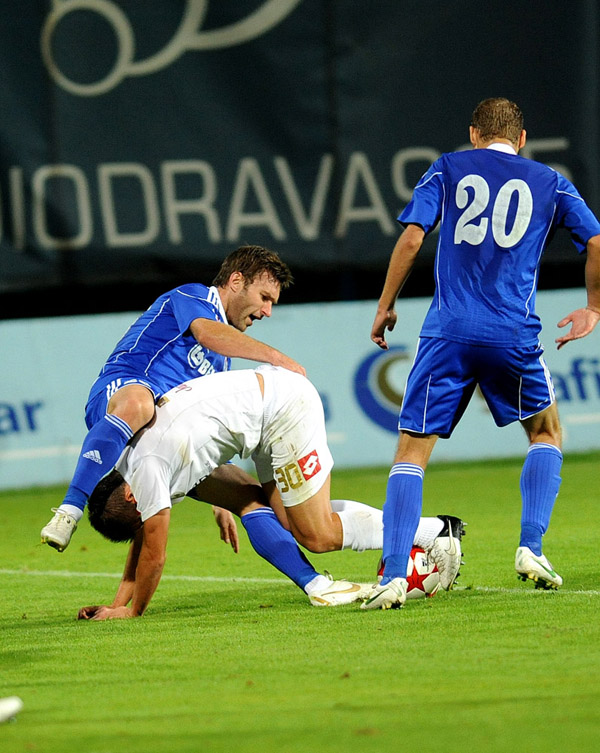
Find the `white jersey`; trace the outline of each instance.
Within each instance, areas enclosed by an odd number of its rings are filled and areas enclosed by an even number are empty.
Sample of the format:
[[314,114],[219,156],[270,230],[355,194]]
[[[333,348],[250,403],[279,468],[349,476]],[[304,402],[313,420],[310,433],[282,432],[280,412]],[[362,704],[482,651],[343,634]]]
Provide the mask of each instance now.
[[[167,392],[158,403],[155,419],[151,426],[139,433],[121,455],[117,468],[130,485],[143,521],[180,500],[216,468],[237,456],[244,458],[253,457],[261,483],[275,479],[285,505],[298,504],[313,495],[324,483],[333,464],[326,442],[323,410],[317,391],[305,377],[281,368],[262,366],[255,370],[243,370],[211,375],[191,380]],[[261,392],[256,373],[263,375],[264,397]]]

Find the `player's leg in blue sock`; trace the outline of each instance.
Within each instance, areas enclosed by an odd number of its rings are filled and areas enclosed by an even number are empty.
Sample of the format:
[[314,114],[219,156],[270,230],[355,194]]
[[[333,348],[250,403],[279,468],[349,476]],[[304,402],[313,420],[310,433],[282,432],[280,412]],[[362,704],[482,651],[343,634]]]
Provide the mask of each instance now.
[[562,453],[558,447],[545,443],[535,443],[530,445],[522,470],[520,482],[522,501],[522,511],[520,545],[528,547],[538,556],[542,554],[542,537],[548,527],[555,500],[558,494],[561,481],[560,473],[563,459]]
[[415,463],[395,463],[390,472],[387,487],[386,499],[383,509],[383,524],[384,528],[383,545],[384,574],[381,582],[383,586],[395,577],[406,578],[408,561],[421,514],[422,504],[424,470]]
[[319,575],[302,552],[292,534],[282,526],[274,512],[269,508],[259,508],[241,516],[241,521],[247,532],[251,543],[256,552],[276,568],[287,576],[303,590],[308,583]]
[[102,419],[95,424],[85,437],[73,477],[63,501],[63,505],[70,505],[83,510],[91,493],[101,478],[112,470],[133,433],[128,424],[120,418],[111,414],[105,414]]

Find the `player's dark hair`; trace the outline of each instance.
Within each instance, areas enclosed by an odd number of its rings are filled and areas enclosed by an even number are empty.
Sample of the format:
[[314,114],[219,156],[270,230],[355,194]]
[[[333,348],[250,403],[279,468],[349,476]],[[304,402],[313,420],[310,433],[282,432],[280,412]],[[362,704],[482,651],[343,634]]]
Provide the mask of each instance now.
[[278,254],[261,246],[245,245],[240,247],[228,255],[223,262],[212,284],[218,287],[224,287],[234,272],[240,272],[244,277],[246,287],[259,276],[265,273],[280,285],[283,290],[293,283],[293,277],[289,268],[280,258]]
[[106,538],[114,542],[132,541],[142,522],[135,505],[125,499],[124,488],[124,479],[118,471],[113,470],[98,483],[88,500],[88,515],[91,526]]
[[480,102],[474,110],[470,124],[479,131],[481,139],[485,142],[491,141],[495,138],[502,138],[507,139],[516,145],[519,141],[520,135],[523,129],[523,115],[519,107],[513,102],[504,98],[490,98]]

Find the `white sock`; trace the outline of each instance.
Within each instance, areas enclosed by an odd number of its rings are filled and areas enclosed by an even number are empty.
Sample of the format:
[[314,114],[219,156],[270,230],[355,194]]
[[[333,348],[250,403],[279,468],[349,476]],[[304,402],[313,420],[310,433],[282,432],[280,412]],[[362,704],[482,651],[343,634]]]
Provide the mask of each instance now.
[[435,539],[440,533],[445,523],[439,517],[421,517],[415,534],[414,545],[426,549],[430,547]]
[[332,508],[339,516],[343,531],[343,549],[351,548],[355,551],[362,551],[383,548],[383,515],[382,510],[352,500],[332,500]]
[[306,594],[310,596],[314,592],[323,590],[331,585],[331,580],[323,575],[319,574],[316,576],[304,586],[304,590]]
[[[414,545],[425,549],[429,548],[444,526],[444,522],[439,517],[421,517],[419,523],[414,540]],[[333,511],[338,513],[352,510],[364,512],[365,508],[374,511],[382,516],[382,512],[364,504],[351,500],[337,499],[331,501],[331,506]]]
[[74,518],[77,523],[82,519],[84,512],[79,508],[73,505],[67,504],[61,504],[58,509],[63,512]]
[[337,513],[348,510],[362,510],[368,506],[362,503],[353,500],[341,499],[332,499],[330,502],[332,510]]

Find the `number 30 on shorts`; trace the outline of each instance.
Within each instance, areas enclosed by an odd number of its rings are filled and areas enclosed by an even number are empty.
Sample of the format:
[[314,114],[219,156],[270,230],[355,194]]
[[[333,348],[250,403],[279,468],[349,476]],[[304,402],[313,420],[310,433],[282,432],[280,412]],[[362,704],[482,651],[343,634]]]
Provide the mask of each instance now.
[[304,479],[296,462],[292,462],[283,467],[279,468],[275,470],[275,479],[278,487],[281,493],[285,493],[292,489],[296,489],[304,483]]
[[281,493],[285,493],[292,489],[296,489],[302,485],[304,481],[310,479],[320,471],[321,467],[317,451],[314,450],[305,456],[297,461],[293,461],[282,467],[275,470],[275,479]]

